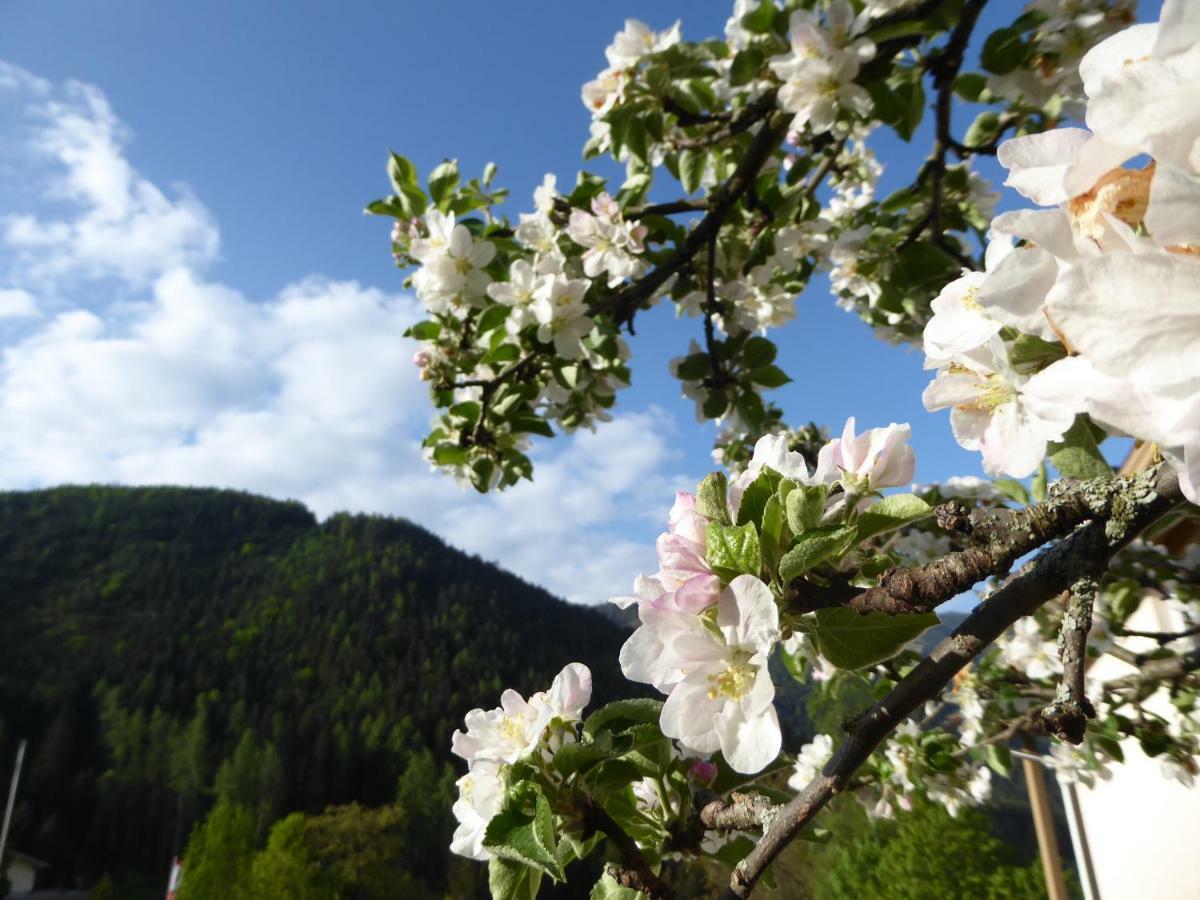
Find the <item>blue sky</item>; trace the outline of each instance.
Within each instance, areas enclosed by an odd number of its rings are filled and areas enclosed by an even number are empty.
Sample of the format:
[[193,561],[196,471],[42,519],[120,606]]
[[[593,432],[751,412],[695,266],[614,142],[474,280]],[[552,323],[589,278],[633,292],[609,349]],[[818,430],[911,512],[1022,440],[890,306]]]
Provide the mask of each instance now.
[[[604,65],[603,49],[627,15],[664,27],[679,17],[690,39],[721,33],[729,2],[567,3],[247,2],[7,0],[0,13],[0,112],[0,226],[0,340],[6,350],[0,384],[0,485],[13,488],[82,481],[213,484],[302,499],[322,514],[345,508],[405,515],[557,592],[586,603],[623,591],[638,569],[653,567],[652,542],[675,490],[710,469],[711,427],[696,425],[665,365],[700,331],[696,320],[676,322],[667,308],[644,316],[634,342],[635,386],[620,397],[621,416],[609,428],[538,449],[544,483],[483,500],[425,472],[414,447],[430,411],[398,333],[417,313],[389,257],[386,222],[361,215],[362,204],[386,192],[385,151],[402,151],[425,172],[446,156],[471,173],[494,160],[519,212],[546,171],[572,182],[589,122],[578,89]],[[883,345],[815,288],[801,298],[797,322],[780,334],[781,363],[796,381],[775,394],[793,421],[815,420],[838,429],[849,414],[865,426],[911,421],[920,481],[980,472],[978,457],[955,446],[944,414],[925,414],[919,396],[927,381],[918,352]],[[929,145],[923,132],[908,146],[880,136],[885,190],[914,169]],[[985,15],[982,31],[1002,23],[1017,4],[997,1]]]

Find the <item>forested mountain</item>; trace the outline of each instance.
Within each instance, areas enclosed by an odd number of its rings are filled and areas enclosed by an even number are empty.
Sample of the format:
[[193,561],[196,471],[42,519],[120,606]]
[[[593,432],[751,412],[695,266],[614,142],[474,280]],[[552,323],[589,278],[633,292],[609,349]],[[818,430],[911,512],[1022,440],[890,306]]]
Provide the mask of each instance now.
[[541,690],[564,663],[579,659],[593,668],[598,702],[630,691],[615,662],[624,631],[595,611],[569,605],[482,560],[456,551],[425,530],[399,519],[340,515],[320,524],[305,507],[230,491],[172,488],[73,487],[0,495],[0,766],[6,780],[20,738],[30,742],[9,845],[52,863],[51,882],[90,884],[107,874],[121,896],[160,895],[171,857],[218,797],[250,807],[259,843],[272,822],[292,810],[316,814],[335,804],[407,806],[405,851],[410,869],[433,890],[444,891],[448,877],[449,735],[469,707],[496,704],[501,689]]

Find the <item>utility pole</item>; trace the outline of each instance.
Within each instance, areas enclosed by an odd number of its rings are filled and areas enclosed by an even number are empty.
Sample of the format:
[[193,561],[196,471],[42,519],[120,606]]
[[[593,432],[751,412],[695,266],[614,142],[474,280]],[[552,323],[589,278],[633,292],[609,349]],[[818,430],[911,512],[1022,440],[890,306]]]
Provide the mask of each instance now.
[[5,813],[2,828],[0,828],[0,865],[2,865],[5,851],[10,823],[15,801],[16,793],[27,742],[23,738],[19,745]]

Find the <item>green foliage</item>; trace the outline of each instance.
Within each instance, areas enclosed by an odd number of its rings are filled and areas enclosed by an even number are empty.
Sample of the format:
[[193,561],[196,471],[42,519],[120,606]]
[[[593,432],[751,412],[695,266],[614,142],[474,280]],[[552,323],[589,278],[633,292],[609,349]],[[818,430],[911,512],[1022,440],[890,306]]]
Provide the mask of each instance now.
[[836,841],[825,849],[820,870],[815,872],[811,895],[816,900],[860,900],[866,896],[880,900],[927,900],[934,897],[944,900],[1034,900],[1047,896],[1039,868],[1016,866],[1011,848],[990,834],[987,818],[976,810],[963,810],[954,819],[939,805],[919,802],[911,813],[901,814],[894,821],[875,822],[852,839]]
[[249,817],[251,851],[264,842],[278,816],[356,803],[375,808],[396,800],[404,810],[405,871],[437,895],[474,896],[481,887],[482,867],[449,859],[454,777],[447,737],[471,707],[494,705],[501,689],[542,690],[566,661],[583,660],[592,668],[597,704],[628,692],[616,661],[625,633],[594,611],[565,604],[402,520],[341,515],[319,525],[304,507],[223,490],[84,488],[0,494],[0,718],[0,754],[12,758],[18,734],[31,740],[11,840],[54,866],[52,876],[90,883],[108,873],[120,898],[160,897],[164,862],[183,850],[182,842],[218,799]]
[[935,613],[890,616],[879,611],[862,615],[849,608],[838,607],[818,610],[814,613],[813,639],[822,655],[838,668],[859,669],[892,657],[906,644],[940,621]]
[[212,900],[219,897],[228,897],[232,900],[249,899],[242,886],[248,881],[254,855],[254,817],[249,809],[223,800],[215,808],[206,821],[197,827],[189,838],[184,856],[186,863],[186,875],[179,892],[179,900]]

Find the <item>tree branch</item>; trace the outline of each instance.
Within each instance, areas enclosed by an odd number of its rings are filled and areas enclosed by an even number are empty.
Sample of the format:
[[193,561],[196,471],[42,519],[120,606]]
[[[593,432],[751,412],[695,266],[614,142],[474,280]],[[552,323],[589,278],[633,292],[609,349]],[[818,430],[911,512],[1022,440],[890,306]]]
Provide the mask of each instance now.
[[616,847],[624,863],[624,867],[613,870],[611,874],[622,885],[641,892],[654,900],[666,900],[671,897],[671,891],[652,870],[636,843],[607,812],[588,795],[583,795],[581,808],[585,828],[603,833]]
[[699,812],[700,819],[706,828],[723,832],[734,830],[767,830],[771,825],[780,807],[761,794],[735,793],[730,794],[728,800],[722,799],[714,800],[703,807]]
[[[709,199],[709,211],[689,233],[675,254],[668,260],[634,283],[597,303],[595,311],[608,314],[617,325],[630,323],[637,312],[669,278],[683,270],[718,231],[730,212],[753,182],[760,170],[783,137],[787,123],[786,115],[768,115],[746,152],[734,173]],[[774,92],[767,95],[774,107]]]
[[1060,626],[1059,649],[1063,670],[1054,701],[1041,712],[1041,720],[1048,731],[1075,745],[1082,743],[1088,720],[1095,717],[1095,711],[1084,689],[1087,637],[1091,627],[1094,600],[1099,586],[1096,576],[1090,573],[1082,576],[1070,589],[1065,614]]
[[945,511],[938,507],[939,520],[957,531],[967,532],[972,545],[926,565],[890,569],[880,577],[879,585],[857,593],[847,582],[836,582],[828,588],[819,588],[799,578],[791,583],[786,599],[793,613],[800,614],[831,606],[846,606],[863,614],[876,611],[894,615],[929,611],[990,576],[1003,575],[1018,558],[1057,538],[1063,537],[1086,519],[1109,516],[1115,502],[1134,481],[1132,477],[1054,483],[1047,501],[1021,509],[976,509],[966,518],[958,507]]
[[[1161,465],[1129,479],[1114,479],[1120,486],[1105,516],[1097,516],[1077,529],[1070,537],[1050,548],[984,601],[883,699],[856,720],[850,733],[819,776],[781,810],[751,853],[734,870],[726,897],[747,898],[766,868],[837,792],[844,790],[857,769],[904,718],[941,693],[953,676],[1017,621],[1074,584],[1083,575],[1106,567],[1111,556],[1183,499],[1174,470]],[[1196,665],[1200,666],[1200,651],[1195,651]]]

